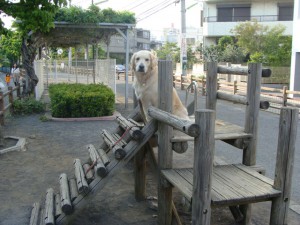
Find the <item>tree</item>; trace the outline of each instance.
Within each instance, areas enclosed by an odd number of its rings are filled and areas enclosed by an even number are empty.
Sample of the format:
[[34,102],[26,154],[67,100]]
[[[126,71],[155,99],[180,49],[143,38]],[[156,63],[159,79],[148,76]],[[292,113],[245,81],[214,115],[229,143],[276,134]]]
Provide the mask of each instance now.
[[[42,45],[40,40],[37,39],[32,36],[33,33],[41,32],[45,33],[50,31],[50,29],[54,27],[54,17],[59,7],[67,3],[67,0],[48,0],[50,1],[40,0],[30,1],[20,0],[19,2],[15,2],[11,0],[1,0],[0,3],[1,12],[13,17],[18,20],[15,25],[20,33],[22,38],[22,46],[21,44],[23,64],[29,78],[29,86],[27,91],[30,93],[33,93],[35,87],[38,82],[38,79],[35,73],[33,66],[33,62],[35,58],[37,48]],[[1,20],[1,27],[0,31],[3,32],[3,25]]]
[[157,55],[159,59],[167,59],[171,58],[173,62],[173,64],[177,64],[175,63],[180,62],[180,49],[177,45],[176,43],[167,42],[166,44],[161,47],[161,49],[157,50]]
[[291,56],[291,52],[287,49],[291,49],[291,38],[284,36],[285,27],[282,25],[278,25],[274,27],[265,26],[257,23],[257,21],[252,22],[245,22],[241,23],[234,28],[231,32],[236,36],[238,46],[244,49],[244,52],[250,54],[251,61],[256,62],[261,62],[265,64],[272,65],[280,65],[289,64]]
[[[0,40],[0,52],[1,58],[0,60],[1,64],[8,66],[11,65],[16,62],[20,59],[21,51],[21,44],[22,40],[19,32],[17,32],[7,31],[6,35],[1,35]],[[7,64],[7,62],[9,62],[8,65]]]

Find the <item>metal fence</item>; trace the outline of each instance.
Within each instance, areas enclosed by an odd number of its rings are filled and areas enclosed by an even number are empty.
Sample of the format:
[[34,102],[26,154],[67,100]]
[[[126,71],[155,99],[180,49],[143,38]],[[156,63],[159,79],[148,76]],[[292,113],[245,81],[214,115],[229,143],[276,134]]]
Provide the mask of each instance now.
[[45,87],[47,88],[50,84],[55,83],[80,83],[89,84],[96,83],[94,84],[102,83],[106,85],[112,89],[116,95],[116,74],[115,70],[116,60],[114,59],[105,59],[103,60],[83,60],[79,61],[53,60],[39,60],[35,61],[35,70],[38,77],[40,81],[36,89],[36,95],[39,96],[43,93]]

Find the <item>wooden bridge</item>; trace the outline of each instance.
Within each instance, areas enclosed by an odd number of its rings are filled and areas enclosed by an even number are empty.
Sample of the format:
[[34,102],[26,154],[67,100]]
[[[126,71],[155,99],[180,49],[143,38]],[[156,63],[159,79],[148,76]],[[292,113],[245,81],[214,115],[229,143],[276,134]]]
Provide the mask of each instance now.
[[[248,77],[248,85],[246,101],[245,124],[243,128],[223,121],[216,120],[215,115],[217,100],[217,75],[218,67],[216,63],[208,63],[206,109],[195,111],[195,121],[185,121],[171,114],[172,68],[171,61],[159,61],[159,83],[160,87],[159,109],[151,106],[147,114],[154,119],[146,124],[141,123],[143,116],[138,106],[128,118],[118,117],[117,121],[120,126],[112,133],[102,131],[103,143],[97,150],[92,144],[86,147],[89,154],[89,164],[83,164],[80,159],[74,159],[74,177],[69,177],[64,173],[60,174],[59,182],[60,190],[54,191],[53,187],[47,190],[44,203],[34,203],[29,225],[45,224],[52,225],[70,224],[73,218],[80,214],[80,210],[96,191],[100,191],[115,174],[133,158],[135,167],[135,196],[137,200],[145,200],[146,165],[145,152],[152,151],[150,141],[158,130],[158,146],[157,166],[159,171],[158,196],[158,225],[171,225],[172,213],[176,213],[172,199],[172,190],[175,186],[192,204],[192,225],[210,225],[211,207],[229,206],[236,220],[242,221],[243,225],[250,224],[251,216],[251,203],[265,201],[272,201],[272,206],[270,224],[282,225],[287,224],[287,215],[290,198],[291,178],[296,135],[298,110],[290,108],[283,108],[281,112],[276,168],[274,181],[259,173],[261,169],[256,164],[256,150],[258,118],[260,102],[260,81],[262,73],[261,64],[251,64],[245,73]],[[243,158],[240,164],[234,165],[214,165],[215,140],[221,140],[243,150]],[[172,166],[172,155],[173,149],[184,154],[187,141],[194,141],[194,166],[190,168],[178,169]],[[173,128],[181,131],[185,134],[179,137],[172,137]]]

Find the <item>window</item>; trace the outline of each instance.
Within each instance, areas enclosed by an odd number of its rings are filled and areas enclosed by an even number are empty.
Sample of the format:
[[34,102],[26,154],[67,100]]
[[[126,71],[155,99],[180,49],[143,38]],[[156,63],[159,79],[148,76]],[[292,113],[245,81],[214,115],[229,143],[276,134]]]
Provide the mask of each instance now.
[[251,9],[249,4],[245,5],[241,4],[230,4],[226,5],[217,5],[217,21],[220,22],[226,22],[245,21],[250,20],[250,9]]
[[281,21],[292,21],[293,19],[293,4],[289,4],[288,3],[284,4],[278,4],[278,20]]

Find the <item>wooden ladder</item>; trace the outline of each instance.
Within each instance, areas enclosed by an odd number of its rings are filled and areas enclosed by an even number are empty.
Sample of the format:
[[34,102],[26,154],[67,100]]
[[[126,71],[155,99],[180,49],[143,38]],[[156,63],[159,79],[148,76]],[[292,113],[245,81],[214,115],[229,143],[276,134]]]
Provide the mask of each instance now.
[[157,126],[154,121],[149,123],[144,126],[136,122],[140,117],[139,108],[136,108],[127,120],[121,116],[116,119],[119,125],[113,133],[110,133],[105,130],[102,130],[103,142],[99,149],[90,144],[85,147],[89,153],[89,163],[82,163],[80,159],[74,159],[74,176],[69,176],[65,173],[62,173],[59,178],[59,189],[55,192],[53,188],[47,189],[44,203],[37,202],[33,204],[29,225],[47,224],[48,225],[60,225],[67,224],[84,206],[91,197],[95,193],[103,188],[109,179],[110,179],[136,155],[140,149],[144,146],[157,130]]

